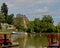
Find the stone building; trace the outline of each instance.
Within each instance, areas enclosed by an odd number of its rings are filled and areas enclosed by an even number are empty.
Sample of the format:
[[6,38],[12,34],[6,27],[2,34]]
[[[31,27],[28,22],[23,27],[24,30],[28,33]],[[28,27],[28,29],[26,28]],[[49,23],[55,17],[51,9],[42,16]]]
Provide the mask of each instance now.
[[27,28],[27,24],[29,20],[28,19],[26,16],[26,15],[21,14],[17,14],[16,17],[17,18],[22,18],[23,20],[23,24],[24,28]]

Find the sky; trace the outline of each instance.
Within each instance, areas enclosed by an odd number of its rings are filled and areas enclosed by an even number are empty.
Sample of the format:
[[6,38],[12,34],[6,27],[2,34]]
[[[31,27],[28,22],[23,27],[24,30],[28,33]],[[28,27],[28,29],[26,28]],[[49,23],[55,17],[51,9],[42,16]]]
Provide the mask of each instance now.
[[13,13],[16,17],[16,14],[20,14],[18,13],[26,15],[27,16],[29,20],[34,20],[34,18],[40,18],[40,20],[43,16],[44,15],[51,15],[53,18],[55,26],[56,25],[57,25],[59,21],[60,23],[60,0],[0,0],[0,8],[2,4],[2,3],[6,3],[8,6],[8,11],[9,9],[8,13],[11,14]]

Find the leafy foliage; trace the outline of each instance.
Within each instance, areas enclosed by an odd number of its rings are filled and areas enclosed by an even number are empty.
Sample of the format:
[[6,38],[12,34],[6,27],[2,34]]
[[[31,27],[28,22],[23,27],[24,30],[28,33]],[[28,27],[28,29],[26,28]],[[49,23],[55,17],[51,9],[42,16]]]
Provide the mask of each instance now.
[[22,25],[22,20],[23,22],[22,18],[15,18],[13,21],[13,25],[15,25],[19,32],[20,31],[24,29]]
[[5,15],[5,22],[8,23],[6,22],[8,13],[8,8],[6,4],[7,3],[3,3],[1,7],[1,13]]
[[11,14],[9,16],[8,14],[6,21],[8,24],[12,24],[13,20],[13,16],[15,15]]
[[28,28],[28,32],[34,32],[38,33],[42,32],[49,33],[57,31],[56,30],[56,28],[53,24],[53,18],[49,15],[44,15],[41,21],[39,18],[35,18],[34,21],[29,21],[29,22],[28,26],[29,24]]
[[34,22],[33,21],[29,21],[28,25],[27,32],[34,32]]
[[52,16],[48,15],[44,15],[42,19],[42,22],[53,23],[54,22]]
[[6,4],[7,3],[3,3],[1,7],[1,13],[3,13],[6,17],[8,13],[8,8]]
[[60,21],[57,26],[57,31],[60,32]]
[[40,32],[40,19],[39,18],[35,18],[34,23],[34,32]]

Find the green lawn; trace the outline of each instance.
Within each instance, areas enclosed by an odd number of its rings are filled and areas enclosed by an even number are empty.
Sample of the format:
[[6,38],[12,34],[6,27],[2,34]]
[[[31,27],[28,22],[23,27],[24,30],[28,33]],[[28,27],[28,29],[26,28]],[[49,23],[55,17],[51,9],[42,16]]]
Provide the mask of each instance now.
[[11,34],[13,32],[0,32],[0,34]]

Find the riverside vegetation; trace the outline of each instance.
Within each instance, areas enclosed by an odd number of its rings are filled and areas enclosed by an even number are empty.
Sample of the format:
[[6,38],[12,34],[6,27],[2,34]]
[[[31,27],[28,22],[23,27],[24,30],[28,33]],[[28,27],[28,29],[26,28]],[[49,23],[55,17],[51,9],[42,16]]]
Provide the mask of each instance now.
[[[23,24],[23,18],[17,18],[17,17],[14,17],[14,14],[11,14],[10,15],[8,14],[8,8],[7,6],[6,3],[3,3],[1,7],[1,11],[0,11],[0,29],[3,29],[1,28],[1,23],[6,23],[10,25],[14,25],[16,27],[17,31],[29,32],[28,33],[36,32],[36,33],[52,33],[52,32],[56,32],[57,33],[60,32],[60,22],[57,25],[54,25],[54,21],[51,15],[43,15],[42,19],[36,18],[33,21],[28,20],[25,22],[25,24]],[[26,27],[23,26],[26,25]],[[23,24],[23,25],[22,25]]]

